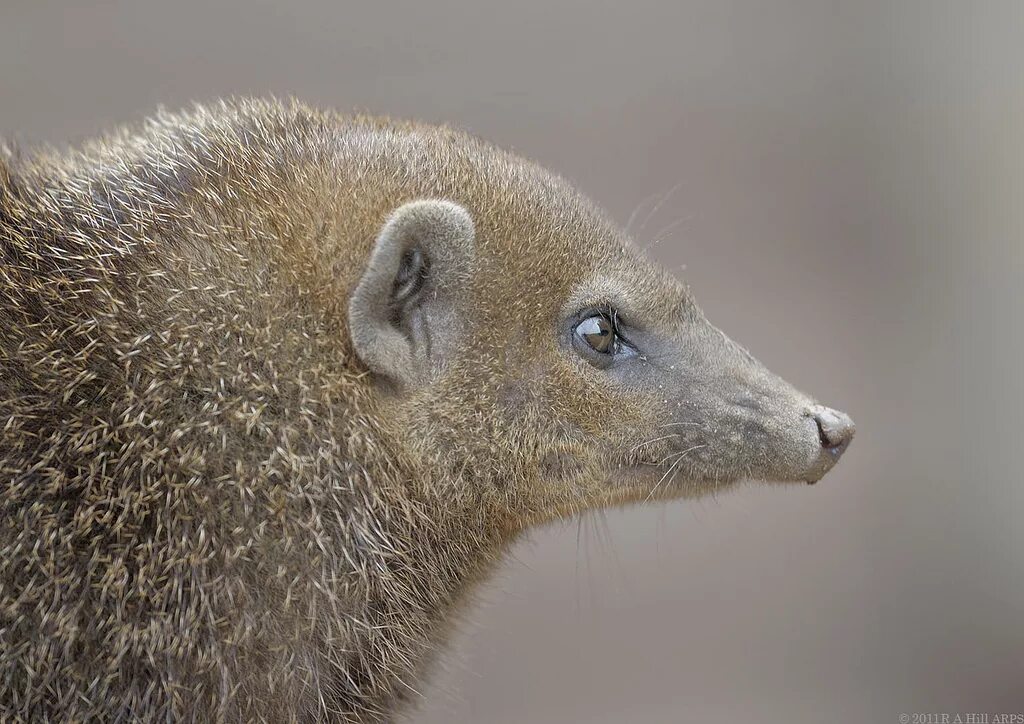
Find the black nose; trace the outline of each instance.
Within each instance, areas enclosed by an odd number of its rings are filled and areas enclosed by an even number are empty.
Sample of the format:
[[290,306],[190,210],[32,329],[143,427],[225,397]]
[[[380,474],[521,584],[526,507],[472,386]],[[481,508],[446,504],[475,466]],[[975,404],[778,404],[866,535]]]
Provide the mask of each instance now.
[[836,455],[842,454],[853,438],[855,433],[855,426],[851,418],[844,413],[830,408],[820,407],[813,415],[818,429],[821,445]]

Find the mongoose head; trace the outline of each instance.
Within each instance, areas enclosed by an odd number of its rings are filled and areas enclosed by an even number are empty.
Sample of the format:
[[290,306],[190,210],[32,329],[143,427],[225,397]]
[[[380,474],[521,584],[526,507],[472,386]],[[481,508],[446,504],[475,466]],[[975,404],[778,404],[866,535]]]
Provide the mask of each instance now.
[[[394,208],[379,229],[364,271],[353,288],[348,309],[352,343],[396,432],[435,470],[462,471],[460,489],[444,491],[452,499],[471,499],[512,528],[593,507],[653,499],[699,495],[743,480],[816,482],[837,462],[855,433],[848,415],[820,404],[774,374],[707,320],[684,284],[651,261],[601,211],[562,180],[520,160],[502,156],[503,186],[485,194],[455,190],[444,198],[418,198]],[[462,171],[468,188],[487,184],[470,172]]]

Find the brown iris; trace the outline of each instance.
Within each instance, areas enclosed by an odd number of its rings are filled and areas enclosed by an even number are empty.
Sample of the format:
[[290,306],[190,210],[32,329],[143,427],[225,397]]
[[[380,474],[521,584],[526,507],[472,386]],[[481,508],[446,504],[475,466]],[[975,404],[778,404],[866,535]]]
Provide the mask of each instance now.
[[598,314],[584,320],[577,326],[576,331],[588,344],[594,350],[603,354],[610,354],[614,352],[615,344],[615,328],[612,320],[604,314]]

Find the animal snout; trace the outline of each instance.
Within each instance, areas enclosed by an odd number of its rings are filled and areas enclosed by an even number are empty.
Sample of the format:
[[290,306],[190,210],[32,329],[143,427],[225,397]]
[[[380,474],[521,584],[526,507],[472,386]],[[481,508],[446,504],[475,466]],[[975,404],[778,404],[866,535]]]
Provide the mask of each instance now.
[[843,453],[855,435],[855,426],[852,420],[847,414],[834,409],[823,407],[819,407],[810,413],[817,427],[819,440],[823,448],[836,457]]

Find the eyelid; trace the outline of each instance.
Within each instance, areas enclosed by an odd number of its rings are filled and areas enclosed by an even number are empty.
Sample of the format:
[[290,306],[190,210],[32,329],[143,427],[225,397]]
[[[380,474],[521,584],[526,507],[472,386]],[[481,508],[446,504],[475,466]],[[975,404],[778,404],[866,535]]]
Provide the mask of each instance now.
[[606,316],[613,321],[618,322],[622,320],[622,315],[617,305],[607,300],[599,300],[594,303],[582,306],[576,313],[576,321],[580,322],[590,317],[597,315],[602,315]]

